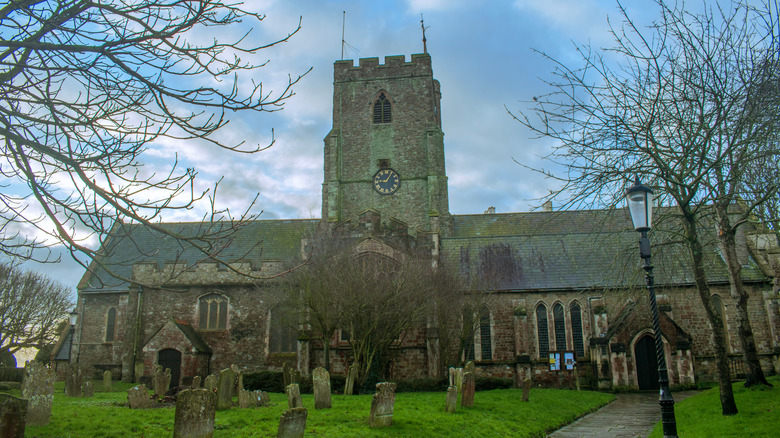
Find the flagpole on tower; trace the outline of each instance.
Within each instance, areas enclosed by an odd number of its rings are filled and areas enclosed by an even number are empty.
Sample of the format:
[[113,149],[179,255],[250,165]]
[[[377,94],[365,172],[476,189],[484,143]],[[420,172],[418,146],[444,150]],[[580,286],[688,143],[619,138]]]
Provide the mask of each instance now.
[[422,32],[423,50],[424,48],[423,53],[427,54],[427,42],[425,34],[425,30],[428,29],[424,26],[424,22],[423,15],[421,12],[421,26]]

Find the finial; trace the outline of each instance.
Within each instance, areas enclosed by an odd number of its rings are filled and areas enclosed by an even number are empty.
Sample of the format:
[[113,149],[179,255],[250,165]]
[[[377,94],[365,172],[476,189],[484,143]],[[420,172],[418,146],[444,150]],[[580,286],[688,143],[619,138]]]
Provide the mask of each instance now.
[[421,23],[423,46],[423,53],[427,54],[427,41],[425,35],[425,30],[427,29],[424,25],[423,15],[421,12]]

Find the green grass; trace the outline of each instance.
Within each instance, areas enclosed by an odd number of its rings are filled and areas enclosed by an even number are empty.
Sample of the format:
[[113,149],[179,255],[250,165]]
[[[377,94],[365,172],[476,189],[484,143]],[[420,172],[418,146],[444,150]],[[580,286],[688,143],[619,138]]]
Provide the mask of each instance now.
[[[760,437],[771,437],[778,436],[780,429],[780,376],[775,376],[768,379],[774,386],[773,388],[763,387],[752,389],[746,389],[741,382],[734,383],[733,388],[736,402],[739,413],[733,416],[722,416],[721,409],[719,391],[717,387],[705,391],[675,404],[675,415],[679,437],[743,437],[747,436]],[[650,437],[662,437],[662,431],[660,423],[655,426]]]
[[[529,403],[521,402],[521,390],[504,389],[477,392],[473,409],[459,407],[453,415],[444,412],[445,393],[397,393],[392,427],[371,430],[367,425],[372,395],[345,396],[334,395],[332,399],[333,409],[315,411],[313,395],[303,394],[303,405],[309,409],[305,436],[328,437],[369,437],[392,436],[415,437],[423,436],[472,437],[539,437],[607,403],[615,397],[611,394],[583,391],[544,389],[532,389]],[[27,427],[25,437],[171,437],[173,430],[174,407],[166,407],[143,410],[132,410],[124,406],[128,384],[115,384],[114,392],[108,393],[97,392],[93,399],[66,398],[61,392],[61,384],[58,383],[50,425],[43,427]],[[215,437],[261,437],[276,436],[279,419],[287,404],[284,394],[271,393],[271,407],[220,411],[216,413]]]

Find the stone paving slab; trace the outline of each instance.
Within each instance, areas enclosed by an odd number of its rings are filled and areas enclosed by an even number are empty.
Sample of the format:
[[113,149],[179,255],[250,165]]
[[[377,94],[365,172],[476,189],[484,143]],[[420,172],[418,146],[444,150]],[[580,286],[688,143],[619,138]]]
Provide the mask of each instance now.
[[[639,393],[618,394],[613,402],[590,414],[552,433],[547,437],[558,438],[593,438],[600,437],[629,438],[647,437],[656,423],[660,421],[660,409],[657,392],[643,392]],[[676,403],[698,392],[697,391],[672,392]]]

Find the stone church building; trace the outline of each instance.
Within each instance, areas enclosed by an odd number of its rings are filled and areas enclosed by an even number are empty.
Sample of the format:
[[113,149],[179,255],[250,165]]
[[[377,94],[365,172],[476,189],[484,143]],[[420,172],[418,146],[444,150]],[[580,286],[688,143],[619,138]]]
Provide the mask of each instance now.
[[[428,54],[415,54],[407,61],[403,55],[375,58],[336,61],[334,65],[332,130],[325,136],[321,220],[256,220],[232,234],[220,257],[236,261],[229,266],[203,260],[204,255],[157,232],[131,225],[116,224],[98,260],[79,282],[77,310],[79,318],[74,330],[64,334],[53,355],[58,360],[75,362],[98,373],[107,370],[126,381],[138,380],[159,364],[172,369],[174,382],[188,383],[194,375],[204,376],[235,364],[244,371],[280,370],[284,361],[296,365],[304,375],[323,363],[322,346],[298,338],[274,311],[274,296],[280,292],[274,280],[256,281],[235,271],[268,276],[281,271],[289,260],[300,260],[306,252],[306,231],[319,225],[355,237],[357,252],[378,252],[393,257],[413,249],[428,251],[434,264],[456,268],[463,276],[491,275],[493,297],[475,333],[473,356],[479,374],[523,379],[529,372],[537,385],[556,385],[572,381],[574,371],[584,384],[600,388],[623,386],[646,389],[657,385],[653,333],[635,231],[625,210],[554,211],[549,207],[533,212],[451,215],[440,112],[441,91]],[[654,264],[666,356],[672,385],[716,379],[710,324],[701,308],[683,247],[661,244],[664,233],[653,230]],[[762,363],[768,375],[780,371],[780,301],[775,280],[779,254],[774,236],[749,225],[740,236],[744,281],[750,292],[750,317]],[[420,327],[418,333],[405,337],[392,366],[392,380],[440,376],[435,357],[436,327]],[[729,351],[734,374],[744,371],[725,265],[713,240],[706,238],[709,281],[729,336]],[[348,342],[337,332],[331,342],[331,372],[343,373],[350,360]],[[161,226],[185,236],[204,231],[223,232],[212,225],[197,223],[168,223]],[[551,370],[550,352],[576,359],[576,371]],[[123,279],[107,275],[107,268]]]

